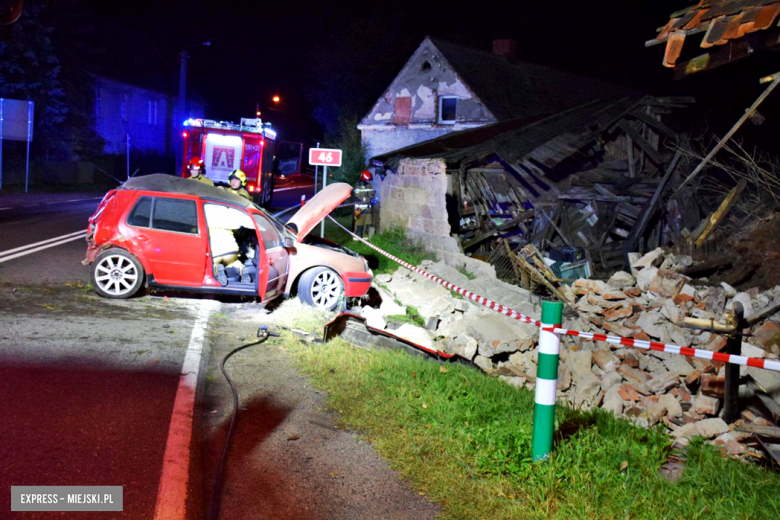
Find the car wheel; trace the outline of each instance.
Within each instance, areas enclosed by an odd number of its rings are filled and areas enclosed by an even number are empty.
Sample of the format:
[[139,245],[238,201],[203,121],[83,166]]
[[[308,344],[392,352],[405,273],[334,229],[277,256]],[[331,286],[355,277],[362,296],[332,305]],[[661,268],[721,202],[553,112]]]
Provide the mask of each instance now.
[[298,285],[298,296],[305,303],[314,307],[329,310],[335,309],[339,302],[344,292],[343,284],[339,275],[331,269],[324,267],[317,267],[304,272],[301,276]]
[[140,262],[130,253],[117,247],[101,252],[93,263],[91,274],[92,283],[97,293],[101,296],[116,299],[125,299],[130,297],[139,290],[143,282],[144,270]]

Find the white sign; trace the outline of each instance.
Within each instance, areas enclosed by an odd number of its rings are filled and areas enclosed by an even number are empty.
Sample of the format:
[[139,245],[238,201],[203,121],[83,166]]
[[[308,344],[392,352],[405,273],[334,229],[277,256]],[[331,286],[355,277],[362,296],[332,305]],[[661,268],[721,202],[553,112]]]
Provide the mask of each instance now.
[[309,151],[309,164],[312,165],[329,166],[338,167],[342,165],[342,150],[336,149],[311,148]]
[[206,138],[205,153],[204,161],[206,169],[206,176],[215,181],[227,181],[228,177],[233,170],[240,169],[242,157],[243,143],[241,137],[237,136],[209,133]]

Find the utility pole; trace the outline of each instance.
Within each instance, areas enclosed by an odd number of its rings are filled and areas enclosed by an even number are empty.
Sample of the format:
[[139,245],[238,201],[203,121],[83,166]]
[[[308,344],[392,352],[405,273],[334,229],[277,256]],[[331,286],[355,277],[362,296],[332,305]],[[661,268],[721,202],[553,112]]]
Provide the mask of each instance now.
[[187,77],[187,72],[188,52],[186,49],[181,51],[180,69],[179,88],[179,102],[178,102],[180,113],[178,118],[182,120],[186,119],[186,99]]

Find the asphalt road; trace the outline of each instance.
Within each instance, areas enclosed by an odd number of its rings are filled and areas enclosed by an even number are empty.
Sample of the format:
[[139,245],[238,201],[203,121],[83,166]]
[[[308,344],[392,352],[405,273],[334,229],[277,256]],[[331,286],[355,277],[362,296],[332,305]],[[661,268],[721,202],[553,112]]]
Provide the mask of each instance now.
[[[183,359],[189,343],[195,315],[204,301],[149,296],[127,301],[106,301],[77,285],[29,285],[1,283],[0,292],[0,440],[0,517],[8,518],[11,485],[123,485],[124,505],[123,513],[70,513],[68,518],[153,518],[169,429]],[[13,518],[51,518],[53,513],[14,513]]]
[[[215,304],[212,321],[221,303],[194,296],[146,295],[126,301],[103,300],[88,289],[89,268],[80,264],[85,254],[85,241],[80,235],[102,197],[89,199],[0,209],[0,440],[0,517],[5,518],[10,510],[10,490],[12,485],[120,485],[124,487],[124,513],[68,513],[67,518],[152,518],[159,507],[158,490],[169,456],[171,422],[180,389],[181,372],[200,307]],[[203,518],[209,498],[201,464],[200,410],[196,408],[193,442],[186,447],[192,460],[183,462],[184,474],[193,474],[183,488],[189,518]],[[77,236],[74,240],[9,260],[4,252],[43,242],[41,248],[64,236]],[[298,205],[302,193],[310,195],[311,187],[292,186],[277,193],[276,204]],[[14,513],[14,518],[52,518],[51,513]],[[207,332],[200,365],[205,368],[211,348]],[[183,478],[174,470],[173,481]]]

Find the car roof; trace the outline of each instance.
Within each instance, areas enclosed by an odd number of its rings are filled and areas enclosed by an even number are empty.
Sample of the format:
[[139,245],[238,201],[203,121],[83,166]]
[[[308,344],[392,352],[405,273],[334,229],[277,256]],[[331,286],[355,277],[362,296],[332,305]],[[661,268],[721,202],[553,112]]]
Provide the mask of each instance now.
[[197,196],[204,199],[225,201],[249,209],[256,209],[257,207],[252,201],[226,190],[214,187],[201,182],[166,174],[158,173],[132,178],[123,183],[117,190],[149,191]]

